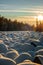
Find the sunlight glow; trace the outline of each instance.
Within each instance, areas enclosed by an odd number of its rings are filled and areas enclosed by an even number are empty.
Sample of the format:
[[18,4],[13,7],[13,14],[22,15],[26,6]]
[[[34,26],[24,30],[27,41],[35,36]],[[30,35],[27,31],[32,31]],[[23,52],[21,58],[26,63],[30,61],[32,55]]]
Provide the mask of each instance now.
[[43,16],[41,15],[40,15],[36,18],[38,18],[38,21],[42,21],[43,20]]

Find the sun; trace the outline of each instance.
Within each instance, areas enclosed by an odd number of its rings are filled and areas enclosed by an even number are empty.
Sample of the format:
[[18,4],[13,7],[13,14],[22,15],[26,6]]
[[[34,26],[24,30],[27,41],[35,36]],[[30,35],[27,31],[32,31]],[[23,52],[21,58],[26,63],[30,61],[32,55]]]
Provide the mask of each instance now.
[[43,20],[43,16],[41,15],[40,15],[36,18],[38,18],[38,21],[42,21]]

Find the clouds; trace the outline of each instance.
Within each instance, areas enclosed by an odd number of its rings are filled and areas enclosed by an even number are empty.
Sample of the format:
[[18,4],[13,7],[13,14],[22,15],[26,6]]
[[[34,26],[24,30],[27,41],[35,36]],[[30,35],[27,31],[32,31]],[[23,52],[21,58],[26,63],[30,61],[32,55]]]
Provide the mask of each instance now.
[[[39,13],[43,13],[43,6],[42,5],[40,6],[41,5],[35,6],[31,5],[27,3],[28,4],[24,6],[19,4],[0,4],[0,12],[23,12],[36,13],[36,14]],[[23,0],[25,4],[25,2],[26,0],[25,1]]]
[[[0,9],[0,15],[4,16],[8,18],[13,18],[13,19],[17,17],[21,18],[19,17],[22,17],[24,18],[26,16],[30,17],[28,16],[38,16],[39,14],[43,15],[43,9],[40,7],[41,8],[37,7],[33,6],[35,7],[28,8],[24,7],[26,8],[13,9]],[[3,5],[5,6],[11,7],[9,5]],[[2,5],[4,4],[0,4],[0,6],[4,6]],[[13,6],[13,5],[12,4],[12,6]],[[28,17],[26,17],[26,18],[27,18]]]
[[4,12],[2,13],[7,12],[13,12],[11,13],[15,12],[19,12],[31,14],[33,13],[34,14],[41,14],[39,13],[43,14],[43,9],[36,9],[33,8],[29,9],[21,9],[9,10],[0,10],[0,12]]
[[[10,19],[9,18],[13,20],[15,19],[17,19],[18,21],[24,21],[28,23],[29,22],[30,24],[33,24],[34,23],[35,24],[35,18],[33,17],[38,16],[40,14],[43,15],[43,0],[0,0],[0,15]],[[30,21],[30,22],[29,21]],[[34,22],[33,21],[34,21]]]
[[2,3],[5,4],[6,3],[7,4],[11,3],[9,4],[24,4],[27,5],[25,4],[29,5],[28,4],[32,5],[30,4],[34,5],[35,3],[35,5],[43,3],[43,0],[3,0],[5,1],[1,0],[0,1],[1,5]]
[[35,8],[33,7],[38,8],[42,8],[43,6],[43,0],[3,0],[5,1],[1,0],[0,1],[0,8],[3,9],[14,9],[27,8]]
[[36,13],[40,11],[36,11],[32,10],[34,11],[30,10],[0,10],[0,12],[27,12]]

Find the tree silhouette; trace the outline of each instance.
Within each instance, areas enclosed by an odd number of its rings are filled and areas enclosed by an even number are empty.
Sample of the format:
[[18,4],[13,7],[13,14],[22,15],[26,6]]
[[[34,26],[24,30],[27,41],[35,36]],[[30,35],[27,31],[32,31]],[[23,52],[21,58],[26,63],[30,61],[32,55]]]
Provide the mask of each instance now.
[[8,19],[2,16],[0,16],[0,31],[22,31],[33,30],[33,26],[32,26],[28,24],[24,24],[23,22],[19,22],[16,20],[12,21],[10,18],[8,21]]
[[[38,21],[38,19],[36,19],[36,26],[35,30],[41,32],[43,32],[43,21]],[[38,22],[39,22],[39,23],[38,24]]]

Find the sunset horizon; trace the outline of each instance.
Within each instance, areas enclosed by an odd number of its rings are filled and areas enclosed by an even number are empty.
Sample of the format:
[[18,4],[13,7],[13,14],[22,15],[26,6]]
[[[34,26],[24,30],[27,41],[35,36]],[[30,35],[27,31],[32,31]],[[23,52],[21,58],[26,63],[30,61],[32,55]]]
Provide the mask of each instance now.
[[12,20],[18,19],[16,20],[24,23],[29,23],[30,25],[34,25],[32,24],[36,25],[36,18],[34,17],[37,17],[41,15],[43,19],[43,0],[39,1],[41,0],[31,0],[33,1],[29,0],[10,0],[12,1],[8,0],[3,0],[5,1],[1,0],[0,3],[0,15]]

